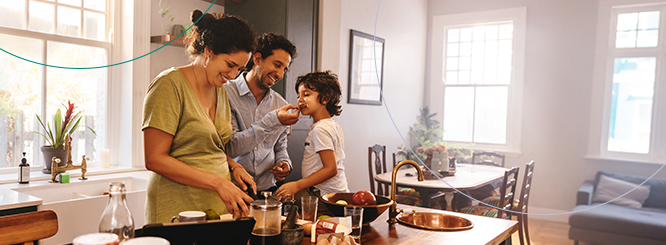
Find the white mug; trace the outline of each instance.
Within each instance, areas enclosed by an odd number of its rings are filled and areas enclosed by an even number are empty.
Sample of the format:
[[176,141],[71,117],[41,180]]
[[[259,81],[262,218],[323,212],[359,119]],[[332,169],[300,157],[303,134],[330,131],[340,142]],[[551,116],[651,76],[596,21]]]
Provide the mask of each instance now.
[[123,243],[123,245],[170,245],[169,241],[163,238],[159,237],[151,237],[147,236],[149,237],[143,237],[133,238],[128,240]]
[[206,217],[205,213],[201,211],[181,211],[178,216],[173,216],[171,220],[171,223],[175,222],[174,221],[174,220],[178,220],[180,222],[201,221],[205,221]]

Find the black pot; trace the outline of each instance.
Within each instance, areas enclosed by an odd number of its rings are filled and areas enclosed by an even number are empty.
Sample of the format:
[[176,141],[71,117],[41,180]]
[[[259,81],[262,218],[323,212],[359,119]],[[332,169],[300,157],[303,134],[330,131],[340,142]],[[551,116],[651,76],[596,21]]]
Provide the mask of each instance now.
[[[58,165],[58,167],[65,167],[67,163],[68,159],[68,155],[67,152],[64,147],[65,146],[56,148],[49,146],[42,146],[40,149],[44,158],[44,160],[45,168],[41,171],[46,174],[51,174],[51,170],[52,158],[55,157],[60,159],[61,161]],[[66,172],[64,171],[57,171],[60,172]]]

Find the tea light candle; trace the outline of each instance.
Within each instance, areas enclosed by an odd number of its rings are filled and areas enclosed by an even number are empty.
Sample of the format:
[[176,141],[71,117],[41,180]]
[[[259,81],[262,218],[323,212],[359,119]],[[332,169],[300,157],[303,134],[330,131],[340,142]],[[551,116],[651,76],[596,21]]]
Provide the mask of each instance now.
[[101,162],[102,168],[109,168],[110,166],[110,150],[108,149],[105,149],[101,150]]

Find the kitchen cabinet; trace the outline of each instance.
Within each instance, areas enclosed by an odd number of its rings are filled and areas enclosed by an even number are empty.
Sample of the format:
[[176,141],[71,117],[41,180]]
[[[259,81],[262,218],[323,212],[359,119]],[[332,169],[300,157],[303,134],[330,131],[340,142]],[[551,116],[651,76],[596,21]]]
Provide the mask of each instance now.
[[[257,33],[274,32],[284,34],[297,48],[297,57],[293,59],[292,63],[282,82],[276,84],[271,88],[281,94],[290,104],[297,104],[297,95],[294,88],[297,77],[316,70],[317,64],[317,48],[319,0],[258,0],[237,2],[239,0],[225,0],[225,13],[236,15],[244,18],[252,25]],[[301,116],[299,122],[292,127],[292,133],[288,139],[288,149],[294,168],[286,181],[291,181],[301,179],[301,165],[304,149],[303,145],[312,121],[309,116]]]

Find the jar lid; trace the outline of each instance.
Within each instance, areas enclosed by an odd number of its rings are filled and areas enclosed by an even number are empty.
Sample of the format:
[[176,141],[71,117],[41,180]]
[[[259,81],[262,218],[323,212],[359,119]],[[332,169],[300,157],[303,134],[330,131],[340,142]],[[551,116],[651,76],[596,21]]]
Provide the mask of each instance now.
[[274,210],[282,207],[282,203],[276,200],[272,199],[260,199],[252,202],[250,204],[254,209],[269,210]]

